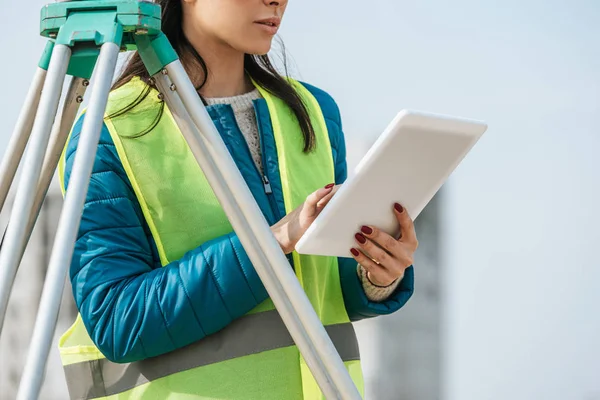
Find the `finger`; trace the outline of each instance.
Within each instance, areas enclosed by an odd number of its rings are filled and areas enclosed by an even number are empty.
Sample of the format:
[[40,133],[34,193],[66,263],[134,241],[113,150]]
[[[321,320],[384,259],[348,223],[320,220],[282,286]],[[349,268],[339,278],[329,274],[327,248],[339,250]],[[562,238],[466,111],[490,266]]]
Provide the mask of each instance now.
[[322,188],[319,189],[307,196],[306,200],[303,207],[310,209],[310,214],[316,213],[317,209],[317,205],[320,200],[332,191],[334,184],[330,184]]
[[361,233],[356,233],[355,238],[356,242],[361,250],[365,252],[365,254],[377,263],[381,265],[385,268],[391,267],[393,263],[393,257],[385,250],[381,248],[368,239]]
[[401,248],[400,244],[395,238],[388,234],[375,227],[369,226],[362,226],[361,229],[362,234],[369,239],[385,250],[393,256],[399,255]]
[[361,251],[355,248],[351,248],[351,253],[353,257],[367,272],[369,277],[374,284],[380,283],[384,283],[380,286],[388,286],[384,282],[393,282],[394,278],[389,271],[374,262],[367,256]]
[[394,208],[394,212],[398,221],[400,225],[400,232],[401,232],[399,241],[407,244],[414,248],[415,251],[418,246],[418,243],[415,230],[414,221],[410,217],[407,212],[405,208],[400,205],[399,203],[395,203]]
[[388,271],[391,275],[396,277],[401,275],[406,267],[406,251],[399,242],[396,250],[395,248],[395,254],[391,254],[377,245],[362,234],[358,233],[355,238],[360,248],[365,252],[368,257]]
[[330,201],[334,196],[339,189],[341,185],[335,185],[329,193],[320,200],[319,200],[317,204],[317,208],[320,209],[324,208]]

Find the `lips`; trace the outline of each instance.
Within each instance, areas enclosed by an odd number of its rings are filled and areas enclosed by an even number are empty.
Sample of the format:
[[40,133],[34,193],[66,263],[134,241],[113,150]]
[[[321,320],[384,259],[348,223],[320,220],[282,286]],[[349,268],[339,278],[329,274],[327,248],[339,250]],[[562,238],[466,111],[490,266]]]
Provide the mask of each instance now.
[[258,22],[256,23],[268,26],[276,27],[277,25],[275,23],[269,22]]
[[277,17],[273,17],[269,18],[255,21],[255,23],[271,27],[277,28],[280,26],[281,22],[281,18]]
[[281,23],[281,19],[277,17],[273,17],[261,20],[260,20],[253,22],[259,26],[261,30],[269,35],[273,36],[277,34],[279,27]]

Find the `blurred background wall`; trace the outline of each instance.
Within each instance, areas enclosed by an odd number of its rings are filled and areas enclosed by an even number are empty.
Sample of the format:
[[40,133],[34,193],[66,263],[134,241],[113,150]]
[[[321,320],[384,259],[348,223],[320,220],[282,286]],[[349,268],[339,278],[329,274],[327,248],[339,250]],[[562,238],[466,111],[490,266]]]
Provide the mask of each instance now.
[[[596,0],[508,0],[502,1],[382,0],[378,2],[291,0],[280,36],[286,44],[292,74],[330,92],[340,105],[347,140],[349,165],[354,167],[376,137],[400,109],[409,108],[486,120],[490,129],[416,222],[421,243],[416,262],[417,291],[407,306],[394,315],[356,324],[360,337],[368,395],[370,399],[519,400],[600,400],[600,270],[597,255],[600,194],[600,163],[597,158],[600,141],[600,3]],[[23,365],[60,202],[60,195],[54,191],[25,258],[0,343],[0,398],[12,399]],[[2,91],[0,99],[0,153],[4,151],[45,41],[36,35],[40,9],[45,1],[0,1],[3,30],[0,40]],[[49,360],[44,399],[64,399],[65,395],[59,360],[55,355]],[[62,333],[75,316],[67,287],[59,329]]]
[[[14,286],[0,339],[0,400],[15,400],[20,379],[26,360],[41,296],[43,284],[63,201],[58,185],[53,185],[45,202],[29,245],[24,255]],[[70,284],[66,283],[57,328],[48,362],[44,384],[40,396],[40,400],[63,400],[69,398],[57,346],[61,334],[66,331],[76,318],[77,312],[72,296]],[[7,207],[0,216],[0,227],[4,233],[11,207]],[[11,205],[15,193],[11,193],[9,200]]]

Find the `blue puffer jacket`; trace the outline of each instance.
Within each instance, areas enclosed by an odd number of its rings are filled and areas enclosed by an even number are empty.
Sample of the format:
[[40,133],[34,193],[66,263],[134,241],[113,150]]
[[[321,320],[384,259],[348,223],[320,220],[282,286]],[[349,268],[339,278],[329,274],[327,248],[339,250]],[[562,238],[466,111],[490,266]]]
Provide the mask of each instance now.
[[[267,299],[268,295],[235,233],[219,237],[189,251],[181,259],[161,267],[155,243],[107,128],[103,127],[70,271],[73,294],[84,323],[93,341],[106,357],[113,362],[131,362],[163,354],[188,345],[220,330]],[[273,192],[268,197],[264,190],[263,180],[256,167],[229,105],[211,105],[208,110],[243,176],[271,226],[285,215],[276,149],[266,100],[260,99],[254,102],[263,153],[263,164]],[[356,262],[351,258],[339,258],[340,278],[347,311],[352,321],[394,312],[405,304],[413,293],[413,267],[408,269],[402,282],[388,301],[381,303],[370,302],[365,295],[356,272]],[[335,163],[336,183],[342,183],[346,178],[345,146],[338,107],[328,94],[310,85],[306,85],[319,102],[327,122]],[[64,179],[67,189],[83,120],[82,116],[75,126],[67,148]]]

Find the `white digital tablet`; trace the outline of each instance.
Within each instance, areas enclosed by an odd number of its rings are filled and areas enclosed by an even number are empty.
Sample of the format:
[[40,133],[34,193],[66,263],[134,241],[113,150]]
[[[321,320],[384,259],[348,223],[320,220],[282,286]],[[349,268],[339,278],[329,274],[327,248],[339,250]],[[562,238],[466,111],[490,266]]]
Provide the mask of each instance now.
[[487,126],[484,122],[427,113],[403,110],[394,119],[369,150],[350,177],[340,188],[297,244],[295,250],[301,254],[347,257],[351,257],[350,249],[357,246],[354,236],[363,225],[376,226],[395,237],[399,236],[399,225],[393,213],[393,205],[397,202],[405,207],[414,221],[486,130]]

